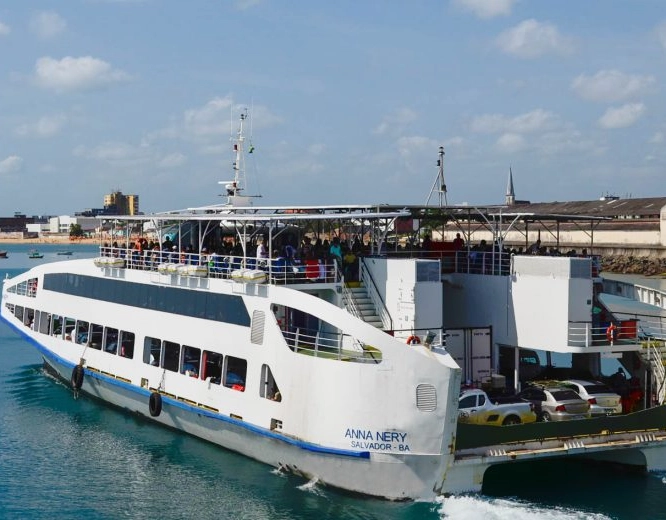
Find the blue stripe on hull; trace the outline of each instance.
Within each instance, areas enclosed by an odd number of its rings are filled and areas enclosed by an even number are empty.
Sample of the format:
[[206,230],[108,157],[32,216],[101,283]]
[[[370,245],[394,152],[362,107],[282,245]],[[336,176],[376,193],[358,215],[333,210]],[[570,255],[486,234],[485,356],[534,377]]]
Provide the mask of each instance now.
[[[193,406],[178,400],[162,395],[163,403],[198,415],[202,415],[223,422],[229,423],[255,434],[276,440],[305,450],[322,454],[356,458],[369,459],[371,453],[367,451],[360,452],[326,447],[291,438],[267,429],[260,427],[229,417],[221,415],[199,407]],[[0,316],[10,327],[30,343],[34,345],[44,358],[47,363],[49,359],[55,363],[70,368],[74,368],[75,364],[55,354],[26,334],[21,329]],[[94,371],[85,370],[85,375],[104,382],[109,385],[118,387],[147,398],[151,395],[151,391]]]

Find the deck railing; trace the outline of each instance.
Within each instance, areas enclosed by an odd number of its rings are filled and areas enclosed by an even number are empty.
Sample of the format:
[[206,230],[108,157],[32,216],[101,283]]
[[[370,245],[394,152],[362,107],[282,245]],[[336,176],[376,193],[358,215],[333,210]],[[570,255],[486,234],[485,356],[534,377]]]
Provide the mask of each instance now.
[[235,279],[234,274],[242,270],[265,273],[265,279],[257,278],[262,282],[281,284],[340,283],[342,279],[342,272],[336,260],[312,260],[287,262],[283,259],[260,259],[253,257],[225,256],[214,254],[192,253],[173,251],[151,250],[143,252],[131,249],[107,247],[101,247],[101,259],[108,259],[114,262],[99,265],[108,267],[155,271],[167,274],[177,274],[183,276]]
[[283,335],[291,350],[297,353],[327,359],[364,363],[380,363],[382,358],[381,352],[375,348],[363,344],[346,335],[336,334],[329,334],[317,332],[313,334],[298,328],[291,331],[282,331]]

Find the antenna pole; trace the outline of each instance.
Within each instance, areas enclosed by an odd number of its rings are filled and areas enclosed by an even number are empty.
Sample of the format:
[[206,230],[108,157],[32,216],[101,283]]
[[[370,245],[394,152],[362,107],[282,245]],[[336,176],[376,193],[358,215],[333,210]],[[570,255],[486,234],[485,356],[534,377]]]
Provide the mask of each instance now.
[[447,189],[444,177],[444,146],[439,146],[439,158],[437,162],[438,169],[438,173],[425,204],[427,206],[434,192],[437,192],[439,197],[439,205],[440,207],[448,205],[447,196]]

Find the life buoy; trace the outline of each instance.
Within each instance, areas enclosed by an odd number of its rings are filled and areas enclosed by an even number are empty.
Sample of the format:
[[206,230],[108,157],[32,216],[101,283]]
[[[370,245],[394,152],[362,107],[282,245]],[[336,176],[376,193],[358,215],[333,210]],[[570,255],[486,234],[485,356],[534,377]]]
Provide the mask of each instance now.
[[72,388],[76,391],[80,390],[82,386],[84,377],[84,370],[82,365],[78,364],[73,368],[71,376],[70,381]]
[[608,341],[610,342],[614,342],[617,338],[617,327],[612,323],[611,323],[606,330],[606,336]]
[[158,392],[154,392],[150,394],[149,403],[149,410],[151,417],[155,417],[159,416],[162,410],[162,400],[161,396]]
[[409,345],[416,345],[421,343],[421,342],[419,337],[415,335],[412,335],[408,337],[406,343]]

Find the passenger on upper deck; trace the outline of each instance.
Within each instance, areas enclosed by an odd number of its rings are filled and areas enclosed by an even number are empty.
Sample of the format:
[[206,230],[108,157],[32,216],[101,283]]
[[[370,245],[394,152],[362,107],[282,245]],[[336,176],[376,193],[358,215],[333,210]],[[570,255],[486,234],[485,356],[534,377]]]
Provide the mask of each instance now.
[[537,241],[531,245],[529,247],[527,250],[527,254],[536,255],[540,254],[541,244],[541,240],[537,238]]
[[460,233],[456,233],[456,236],[453,241],[453,247],[455,251],[459,251],[463,249],[465,244],[464,240],[461,237]]
[[268,249],[266,246],[265,240],[264,239],[260,239],[257,245],[256,256],[258,260],[267,259],[268,259]]
[[342,250],[339,238],[338,237],[334,237],[331,244],[329,249],[329,253],[332,258],[338,262],[338,266],[342,266]]
[[354,254],[358,256],[362,252],[363,246],[358,236],[357,235],[354,239],[351,250]]
[[305,236],[300,247],[299,256],[302,261],[310,257],[312,253],[311,239],[307,236]]

